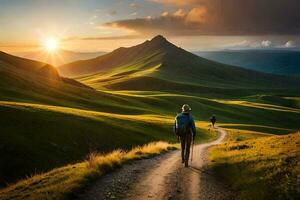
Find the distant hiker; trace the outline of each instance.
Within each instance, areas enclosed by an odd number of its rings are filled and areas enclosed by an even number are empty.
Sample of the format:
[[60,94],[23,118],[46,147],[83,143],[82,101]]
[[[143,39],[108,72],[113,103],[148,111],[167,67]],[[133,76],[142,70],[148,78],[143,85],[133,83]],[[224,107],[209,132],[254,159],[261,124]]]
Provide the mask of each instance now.
[[181,144],[181,151],[182,163],[184,163],[186,168],[187,166],[188,168],[188,161],[189,159],[191,142],[194,141],[196,133],[195,123],[193,118],[190,112],[191,110],[190,106],[186,104],[185,103],[182,107],[182,113],[178,114],[175,119],[174,131],[179,138],[180,138]]
[[210,119],[210,120],[212,124],[213,129],[215,126],[214,126],[216,122],[216,118],[214,114]]

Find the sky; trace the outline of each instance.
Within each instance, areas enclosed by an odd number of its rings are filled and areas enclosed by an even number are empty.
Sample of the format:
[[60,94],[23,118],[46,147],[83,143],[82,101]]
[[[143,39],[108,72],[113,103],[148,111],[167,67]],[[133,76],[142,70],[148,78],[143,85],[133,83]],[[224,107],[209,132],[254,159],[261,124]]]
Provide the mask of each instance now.
[[193,51],[199,51],[229,49],[253,49],[277,48],[294,49],[300,47],[300,0],[294,0],[0,0],[0,50],[7,51],[22,51],[33,50],[42,46],[48,38],[56,38],[59,42],[61,48],[76,51],[110,51],[121,46],[130,46],[135,45],[158,34],[163,35],[172,42],[181,47]]

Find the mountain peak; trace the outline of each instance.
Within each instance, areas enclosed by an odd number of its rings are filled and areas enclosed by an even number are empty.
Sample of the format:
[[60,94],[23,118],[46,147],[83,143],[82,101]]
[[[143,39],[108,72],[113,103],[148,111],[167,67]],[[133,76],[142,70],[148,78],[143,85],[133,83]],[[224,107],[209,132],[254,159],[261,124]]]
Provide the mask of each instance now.
[[156,36],[149,41],[148,40],[148,45],[150,44],[152,47],[157,48],[175,48],[176,46],[167,40],[164,36],[160,35],[158,35]]
[[166,38],[165,37],[161,35],[159,35],[155,36],[155,37],[151,39],[151,42],[168,42]]

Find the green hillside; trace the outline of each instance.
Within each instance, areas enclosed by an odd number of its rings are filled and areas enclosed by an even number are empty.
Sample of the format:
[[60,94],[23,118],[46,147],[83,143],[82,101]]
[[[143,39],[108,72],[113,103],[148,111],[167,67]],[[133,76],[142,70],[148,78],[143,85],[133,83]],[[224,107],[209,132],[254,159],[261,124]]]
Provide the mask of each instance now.
[[136,46],[127,48],[120,48],[110,53],[90,60],[79,61],[58,67],[61,74],[68,76],[81,76],[78,80],[97,88],[102,88],[106,86],[115,89],[137,89],[135,85],[145,84],[143,89],[152,90],[152,89],[159,90],[173,89],[175,83],[186,88],[211,87],[214,88],[235,88],[260,89],[279,88],[300,89],[299,78],[279,76],[245,69],[215,62],[199,57],[178,47],[167,41],[164,37],[159,35],[150,40]]
[[9,72],[24,72],[30,74],[38,75],[44,78],[57,80],[60,78],[58,73],[56,69],[50,65],[45,63],[40,62],[22,58],[15,56],[10,55],[0,51],[0,59],[1,67],[0,69],[2,73]]
[[200,58],[170,43],[164,37],[158,36],[153,39],[135,47],[118,49],[111,53],[91,60],[75,62],[61,67],[58,71],[64,76],[70,72],[74,75],[80,75],[76,80],[62,77],[55,68],[47,64],[20,58],[1,53],[0,62],[0,181],[1,186],[34,173],[42,172],[71,163],[83,160],[88,153],[92,151],[107,152],[117,148],[129,149],[133,146],[156,140],[177,141],[171,131],[174,117],[184,103],[190,104],[199,129],[198,138],[201,142],[212,138],[208,131],[208,120],[212,113],[216,115],[220,126],[245,130],[253,130],[267,133],[284,134],[297,131],[300,127],[299,87],[297,78],[289,79],[285,77],[277,76],[250,71],[213,62]]
[[171,119],[152,115],[115,115],[107,113],[63,107],[38,104],[6,102],[0,102],[1,123],[0,146],[1,150],[0,155],[0,177],[1,183],[14,180],[31,174],[36,173],[79,160],[83,160],[89,152],[97,151],[100,152],[107,152],[122,147],[126,150],[135,145],[142,144],[155,140],[163,139],[170,140],[170,131]]
[[[77,161],[83,160],[90,151],[107,152],[119,148],[129,149],[133,146],[146,143],[155,140],[162,140],[175,141],[176,139],[171,133],[171,127],[173,116],[163,115],[158,110],[152,111],[150,106],[136,98],[129,98],[119,95],[106,92],[97,91],[72,79],[64,78],[58,75],[48,76],[50,74],[39,71],[45,64],[4,54],[5,58],[0,57],[1,61],[0,68],[1,77],[0,82],[0,150],[0,186],[23,177]],[[203,130],[202,139],[208,139],[212,137]],[[57,71],[52,66],[46,65],[50,70]],[[144,100],[151,102],[151,98]]]
[[300,138],[300,133],[294,133],[283,136],[276,136],[266,137],[266,135],[241,132],[231,130],[228,138],[227,142],[214,148],[210,153],[211,164],[218,174],[228,181],[233,188],[234,189],[240,192],[241,199],[275,199],[298,199],[300,192],[300,183],[299,176],[300,168],[299,164],[300,160],[300,150],[299,146]]

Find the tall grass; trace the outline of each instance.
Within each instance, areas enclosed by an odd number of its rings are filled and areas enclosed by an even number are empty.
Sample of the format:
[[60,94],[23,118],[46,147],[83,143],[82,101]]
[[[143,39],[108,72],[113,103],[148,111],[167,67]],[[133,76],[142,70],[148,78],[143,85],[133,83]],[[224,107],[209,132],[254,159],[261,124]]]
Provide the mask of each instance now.
[[83,162],[55,169],[49,172],[41,174],[37,174],[24,180],[21,180],[15,184],[10,185],[0,191],[0,200],[9,200],[16,199],[14,200],[25,199],[34,200],[41,199],[45,200],[62,199],[73,199],[75,195],[92,182],[92,181],[113,170],[125,163],[134,160],[149,157],[177,148],[175,145],[164,142],[153,142],[142,146],[138,146],[129,151],[117,150],[107,154],[92,153],[88,155],[86,160]]

